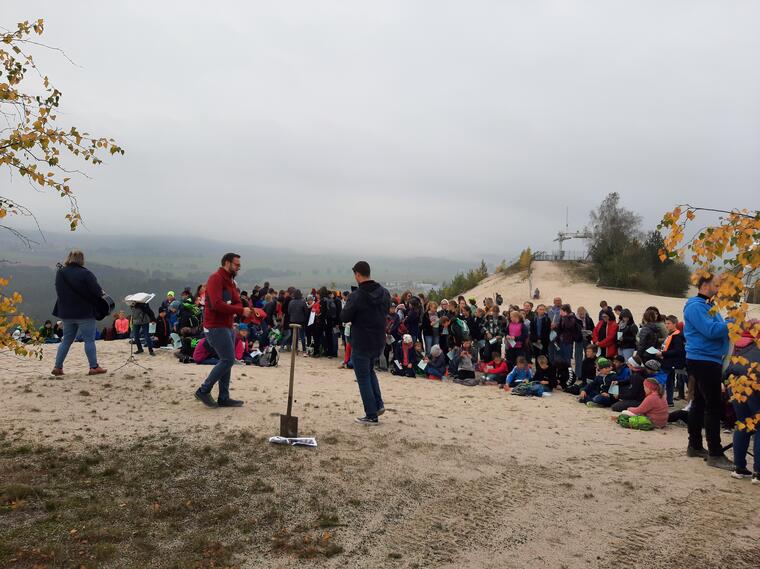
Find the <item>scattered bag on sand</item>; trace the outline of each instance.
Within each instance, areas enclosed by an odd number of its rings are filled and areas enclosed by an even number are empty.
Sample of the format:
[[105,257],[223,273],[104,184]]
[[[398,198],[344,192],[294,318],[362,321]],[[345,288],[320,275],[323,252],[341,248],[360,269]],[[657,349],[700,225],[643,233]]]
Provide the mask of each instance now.
[[279,436],[273,436],[268,439],[268,442],[272,444],[288,445],[293,446],[300,446],[317,447],[317,443],[316,438],[312,437],[303,437],[291,438]]
[[511,393],[514,395],[523,396],[529,396],[542,397],[544,392],[543,386],[539,383],[535,382],[523,382],[518,385],[512,389]]
[[643,415],[631,416],[623,414],[620,414],[617,419],[618,424],[625,428],[648,431],[653,430],[655,427],[649,418]]

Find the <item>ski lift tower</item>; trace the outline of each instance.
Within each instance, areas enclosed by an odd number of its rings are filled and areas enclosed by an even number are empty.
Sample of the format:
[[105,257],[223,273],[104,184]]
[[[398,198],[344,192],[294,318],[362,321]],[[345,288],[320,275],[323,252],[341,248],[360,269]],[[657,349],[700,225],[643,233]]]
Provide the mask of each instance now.
[[558,256],[559,260],[564,260],[565,253],[563,249],[563,242],[572,239],[588,239],[592,237],[591,233],[587,230],[570,232],[568,227],[569,225],[569,207],[566,210],[566,222],[565,231],[559,231],[556,238],[552,241],[559,242],[559,247]]

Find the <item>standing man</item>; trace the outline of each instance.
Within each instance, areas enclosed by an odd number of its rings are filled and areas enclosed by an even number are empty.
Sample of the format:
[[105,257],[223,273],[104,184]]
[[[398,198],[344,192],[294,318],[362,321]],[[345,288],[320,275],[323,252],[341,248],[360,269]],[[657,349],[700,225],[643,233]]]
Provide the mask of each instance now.
[[[729,349],[728,327],[721,314],[710,312],[713,307],[712,297],[717,293],[719,284],[712,274],[700,277],[697,283],[698,295],[687,300],[684,310],[686,349],[686,365],[689,376],[694,378],[694,392],[688,418],[689,443],[687,449],[687,457],[705,457],[709,466],[730,470],[733,466],[723,453],[720,435],[720,423],[722,412],[722,362]],[[708,447],[707,453],[703,447],[702,432],[703,424]]]
[[[229,389],[231,370],[235,362],[235,338],[233,328],[234,315],[240,315],[247,319],[251,313],[251,309],[243,306],[234,278],[241,268],[240,254],[228,253],[222,257],[220,268],[210,276],[207,283],[204,326],[206,330],[206,340],[217,353],[219,361],[212,369],[204,383],[195,393],[195,397],[208,407],[241,407],[244,401],[231,399],[229,395]],[[219,391],[217,402],[211,395],[211,390],[218,381]]]
[[385,412],[377,376],[373,365],[375,360],[382,354],[386,339],[385,329],[386,317],[390,307],[390,293],[382,286],[370,278],[371,273],[369,264],[365,261],[358,261],[352,269],[358,288],[350,294],[340,316],[344,323],[351,323],[351,357],[364,408],[365,415],[355,419],[359,423],[369,425],[378,425],[378,416]]
[[84,349],[89,365],[88,375],[104,374],[108,371],[98,365],[95,341],[97,328],[95,313],[95,301],[103,296],[103,291],[93,273],[84,267],[84,253],[80,250],[71,250],[63,266],[56,272],[55,283],[57,298],[53,313],[63,321],[63,338],[58,348],[52,376],[64,376],[63,364],[71,346],[79,333],[84,343]]

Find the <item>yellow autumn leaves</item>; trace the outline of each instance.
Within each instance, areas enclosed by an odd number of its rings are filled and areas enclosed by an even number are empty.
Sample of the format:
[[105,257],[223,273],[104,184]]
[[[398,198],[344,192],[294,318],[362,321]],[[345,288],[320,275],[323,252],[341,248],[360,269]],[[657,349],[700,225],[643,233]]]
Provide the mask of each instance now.
[[[693,276],[693,283],[702,275],[716,272],[720,273],[720,283],[715,299],[714,311],[723,311],[729,321],[729,337],[734,342],[747,333],[760,347],[760,321],[747,319],[748,305],[744,302],[746,285],[757,286],[757,273],[760,268],[760,212],[746,209],[722,210],[695,207],[687,204],[675,208],[664,215],[658,228],[667,230],[664,240],[665,247],[659,254],[661,261],[671,257],[689,255],[692,262],[698,267]],[[752,393],[760,391],[760,366],[756,362],[751,364],[744,358],[733,356],[731,362],[744,366],[749,366],[745,375],[729,377],[729,382],[734,400],[744,403]],[[695,220],[699,212],[720,213],[718,221],[701,229],[688,241],[684,242],[685,231],[689,223]],[[737,422],[738,428],[751,430],[760,425],[760,413],[742,422]]]

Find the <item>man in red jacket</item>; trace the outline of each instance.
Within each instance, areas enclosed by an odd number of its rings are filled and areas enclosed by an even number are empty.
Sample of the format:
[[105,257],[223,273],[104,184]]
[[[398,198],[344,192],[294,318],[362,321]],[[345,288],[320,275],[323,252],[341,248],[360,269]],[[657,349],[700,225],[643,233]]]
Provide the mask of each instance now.
[[[229,389],[231,370],[235,360],[235,338],[233,330],[234,315],[239,315],[248,318],[251,313],[251,308],[243,307],[234,278],[241,268],[240,254],[228,253],[222,257],[220,268],[209,277],[206,288],[204,326],[207,330],[205,339],[217,353],[219,361],[212,369],[204,383],[195,393],[195,397],[209,407],[240,407],[245,402],[229,398]],[[218,381],[219,393],[217,402],[211,395],[211,390]]]

